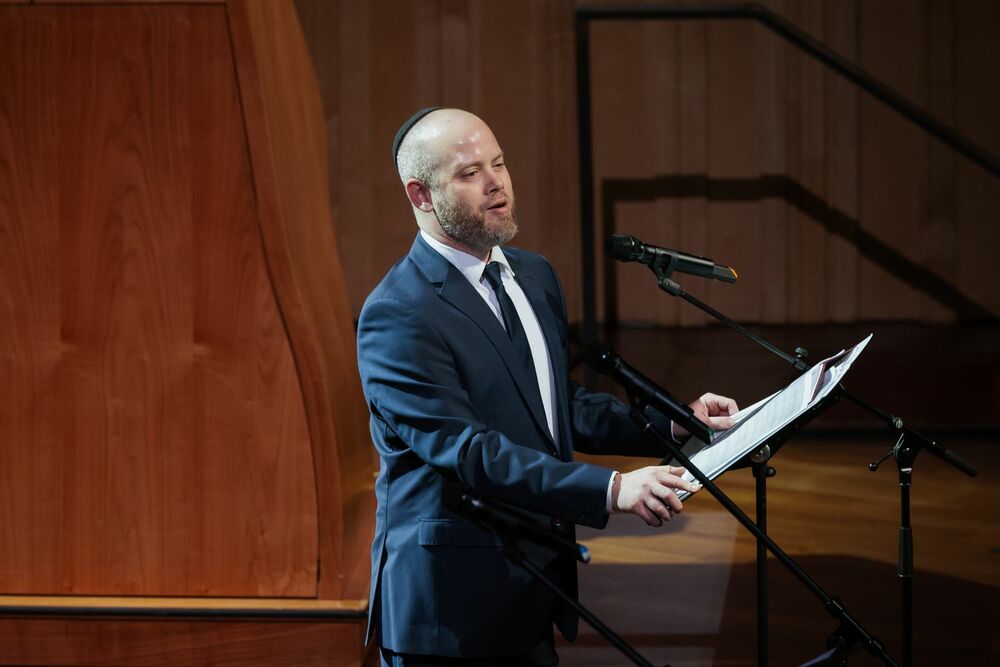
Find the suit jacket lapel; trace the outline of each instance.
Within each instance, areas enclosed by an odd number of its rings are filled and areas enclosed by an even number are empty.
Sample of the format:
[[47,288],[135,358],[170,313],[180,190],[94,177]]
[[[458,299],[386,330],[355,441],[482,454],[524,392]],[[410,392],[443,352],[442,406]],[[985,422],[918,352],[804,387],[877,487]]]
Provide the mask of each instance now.
[[[550,448],[558,453],[550,434],[539,394],[537,378],[523,364],[502,325],[493,312],[462,274],[443,257],[431,248],[418,235],[411,249],[409,256],[420,268],[431,283],[438,285],[438,295],[470,318],[490,341],[505,364],[538,426],[547,437]],[[532,308],[538,309],[532,300]]]

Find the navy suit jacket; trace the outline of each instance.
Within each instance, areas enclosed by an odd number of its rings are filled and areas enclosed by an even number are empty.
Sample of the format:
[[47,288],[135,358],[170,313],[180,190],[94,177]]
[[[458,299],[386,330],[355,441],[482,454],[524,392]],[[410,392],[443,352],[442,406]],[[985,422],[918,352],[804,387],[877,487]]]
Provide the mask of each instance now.
[[[407,257],[396,264],[366,300],[358,325],[359,368],[371,417],[371,435],[381,460],[375,487],[378,504],[372,554],[372,576],[369,624],[380,629],[382,646],[397,652],[451,656],[517,655],[532,647],[554,619],[568,638],[575,637],[576,615],[556,605],[553,595],[522,568],[508,561],[496,536],[446,507],[445,485],[457,483],[485,496],[555,519],[601,527],[607,522],[606,499],[610,470],[571,459],[574,447],[582,451],[658,456],[663,450],[640,434],[625,405],[609,394],[587,392],[569,380],[566,311],[559,283],[551,265],[540,255],[506,247],[504,252],[539,321],[552,362],[557,398],[558,447],[549,434],[535,376],[523,365],[497,317],[461,273],[418,235]],[[532,552],[572,595],[576,592],[575,565],[541,549]]]

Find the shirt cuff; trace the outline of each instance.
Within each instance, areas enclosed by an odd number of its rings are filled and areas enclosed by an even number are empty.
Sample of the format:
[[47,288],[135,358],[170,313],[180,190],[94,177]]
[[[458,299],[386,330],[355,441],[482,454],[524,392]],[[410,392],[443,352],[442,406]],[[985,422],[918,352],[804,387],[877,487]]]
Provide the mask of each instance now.
[[619,473],[618,471],[613,471],[610,477],[607,488],[606,499],[606,511],[609,515],[613,513],[612,500],[612,495],[614,482]]

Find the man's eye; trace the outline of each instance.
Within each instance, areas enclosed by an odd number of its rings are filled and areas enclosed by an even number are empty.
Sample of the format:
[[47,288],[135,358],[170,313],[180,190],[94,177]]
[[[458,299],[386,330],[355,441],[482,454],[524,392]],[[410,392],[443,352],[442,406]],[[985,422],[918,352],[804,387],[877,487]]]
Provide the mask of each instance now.
[[473,170],[463,173],[462,177],[467,179],[470,178],[474,177],[480,172],[477,170]]
[[494,168],[499,169],[501,169],[505,167],[505,163],[501,161],[494,164]]

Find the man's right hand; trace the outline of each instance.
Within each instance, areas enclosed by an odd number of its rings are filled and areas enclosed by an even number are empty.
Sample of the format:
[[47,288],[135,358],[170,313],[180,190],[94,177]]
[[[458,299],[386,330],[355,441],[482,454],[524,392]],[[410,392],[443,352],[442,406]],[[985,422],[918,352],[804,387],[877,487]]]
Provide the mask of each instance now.
[[682,511],[682,503],[675,493],[674,488],[694,493],[702,487],[697,481],[687,482],[680,477],[685,473],[684,467],[660,466],[650,466],[620,475],[620,483],[616,482],[612,491],[612,509],[617,512],[628,512],[638,515],[651,526],[658,527]]

